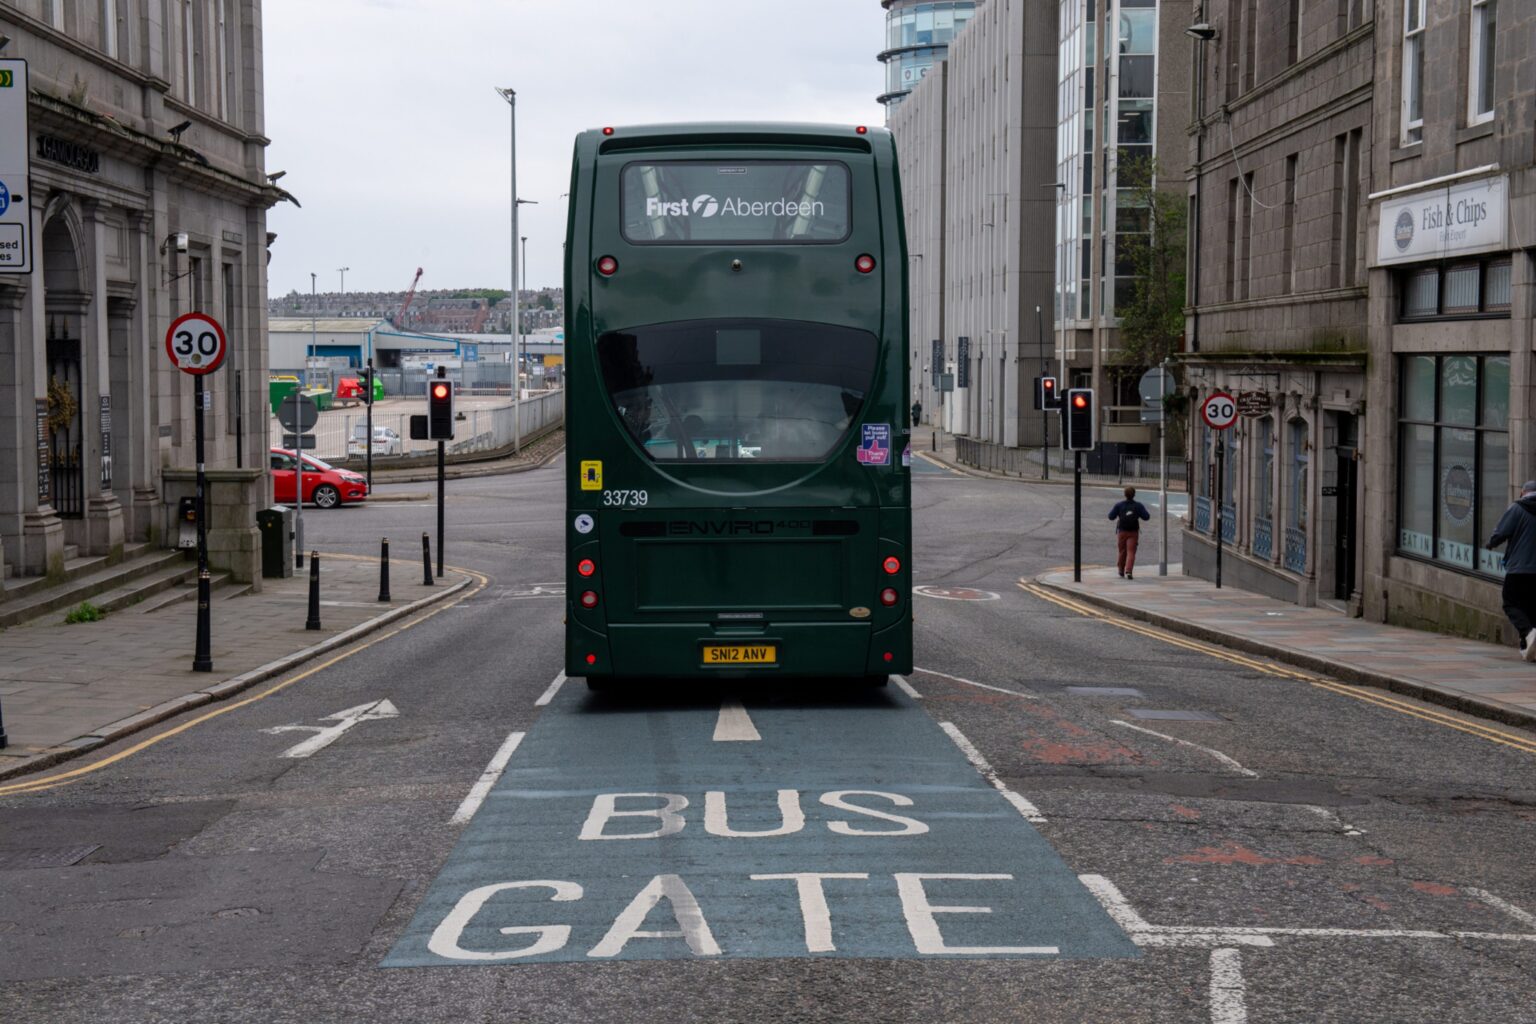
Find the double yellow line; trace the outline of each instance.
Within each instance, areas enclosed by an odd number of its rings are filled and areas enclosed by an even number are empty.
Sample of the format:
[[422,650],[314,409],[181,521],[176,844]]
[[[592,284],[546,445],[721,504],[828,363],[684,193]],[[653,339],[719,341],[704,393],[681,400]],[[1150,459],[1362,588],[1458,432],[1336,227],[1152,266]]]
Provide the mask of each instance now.
[[1379,691],[1352,686],[1281,665],[1273,661],[1257,659],[1206,643],[1175,635],[1145,624],[1112,616],[1093,606],[1051,591],[1036,584],[1021,581],[1017,585],[1027,593],[1073,612],[1164,643],[1222,660],[1269,676],[1300,681],[1324,690],[1455,730],[1529,754],[1536,755],[1536,739],[1509,732]]
[[[451,600],[330,658],[245,699],[220,706],[91,763],[50,775],[9,784],[0,784],[0,797],[34,793],[65,786],[213,719],[265,699],[375,645],[393,637],[468,599],[483,590],[489,583],[489,577],[473,570],[451,567],[473,578],[477,583]],[[360,560],[359,556],[331,555],[326,557]]]

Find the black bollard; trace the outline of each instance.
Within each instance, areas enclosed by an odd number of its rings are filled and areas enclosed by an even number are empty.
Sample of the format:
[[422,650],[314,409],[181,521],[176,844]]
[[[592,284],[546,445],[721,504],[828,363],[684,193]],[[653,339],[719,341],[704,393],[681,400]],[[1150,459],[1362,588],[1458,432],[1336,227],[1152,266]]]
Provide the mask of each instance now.
[[381,538],[380,581],[378,602],[387,602],[391,601],[389,575],[389,543],[387,538]]
[[0,750],[8,746],[8,737],[4,725],[3,714],[3,710],[0,710]]
[[430,539],[427,533],[423,531],[422,538],[423,562],[423,570],[424,574],[423,585],[428,586],[433,585],[433,576],[431,562]]
[[305,628],[309,630],[322,630],[320,615],[320,569],[318,559],[318,552],[312,551],[310,557],[310,575],[308,616]]

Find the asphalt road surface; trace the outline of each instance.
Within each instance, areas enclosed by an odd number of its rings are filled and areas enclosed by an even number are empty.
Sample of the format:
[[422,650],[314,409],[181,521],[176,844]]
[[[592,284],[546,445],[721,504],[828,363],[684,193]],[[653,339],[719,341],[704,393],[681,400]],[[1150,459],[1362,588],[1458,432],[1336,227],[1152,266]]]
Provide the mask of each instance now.
[[[1455,727],[1467,720],[1398,698],[1386,706],[1274,670],[1265,662],[1079,613],[1026,587],[1036,573],[1071,562],[1070,488],[969,478],[925,463],[915,467],[918,671],[883,688],[679,689],[656,695],[596,695],[561,679],[563,462],[531,473],[451,482],[447,561],[484,575],[464,597],[301,672],[298,681],[172,735],[176,720],[69,766],[102,764],[64,785],[0,792],[0,1021],[971,1022],[1536,1022],[1536,759],[1522,748]],[[379,503],[305,516],[309,542],[323,550],[372,554],[381,535],[403,544],[435,526],[430,502]],[[1088,560],[1110,559],[1109,489],[1085,495]],[[1156,537],[1147,535],[1141,574],[1155,573]]]

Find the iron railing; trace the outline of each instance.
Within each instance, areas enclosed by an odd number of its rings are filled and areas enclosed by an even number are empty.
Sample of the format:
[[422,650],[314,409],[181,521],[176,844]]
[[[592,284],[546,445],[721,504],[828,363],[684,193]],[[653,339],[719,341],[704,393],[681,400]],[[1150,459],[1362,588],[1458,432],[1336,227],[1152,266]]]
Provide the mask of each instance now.
[[1204,534],[1210,532],[1212,528],[1212,507],[1210,499],[1204,496],[1195,496],[1194,501],[1194,523],[1196,532]]
[[1287,570],[1300,574],[1305,574],[1307,559],[1307,536],[1305,531],[1297,528],[1288,526],[1285,530],[1283,565]]
[[[563,393],[556,390],[534,394],[515,406],[510,400],[481,408],[462,408],[455,421],[455,439],[447,444],[449,456],[495,451],[514,443],[514,417],[520,411],[520,439],[524,444],[561,422],[563,417]],[[366,432],[367,411],[360,406],[344,409],[330,409],[322,413],[312,431],[317,443],[308,453],[323,460],[345,460],[348,455],[349,440]],[[409,432],[410,411],[376,411],[372,418],[374,428],[391,428],[400,438],[400,455],[425,455],[435,449],[436,441],[411,440]],[[281,447],[285,431],[274,417],[270,428],[273,446]],[[391,458],[375,448],[375,463]],[[424,404],[415,414],[424,414]]]
[[1269,518],[1255,517],[1253,524],[1252,554],[1257,558],[1267,560],[1273,558],[1273,522]]

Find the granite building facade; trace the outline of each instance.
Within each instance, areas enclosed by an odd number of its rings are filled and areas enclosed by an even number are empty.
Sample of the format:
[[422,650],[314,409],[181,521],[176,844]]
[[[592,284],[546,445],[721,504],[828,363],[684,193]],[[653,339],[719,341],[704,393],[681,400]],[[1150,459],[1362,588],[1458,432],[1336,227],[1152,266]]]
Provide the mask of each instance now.
[[92,4],[39,0],[0,0],[0,32],[11,38],[2,56],[28,61],[31,178],[23,200],[30,212],[35,268],[29,275],[0,275],[0,555],[5,576],[56,574],[75,554],[119,557],[139,542],[171,544],[178,500],[194,492],[192,380],[169,365],[163,335],[175,316],[195,309],[211,314],[225,326],[230,351],[223,366],[207,378],[210,554],[214,564],[242,580],[260,579],[254,512],[267,503],[266,210],[284,195],[269,183],[264,168],[260,3],[256,0],[107,0]]

